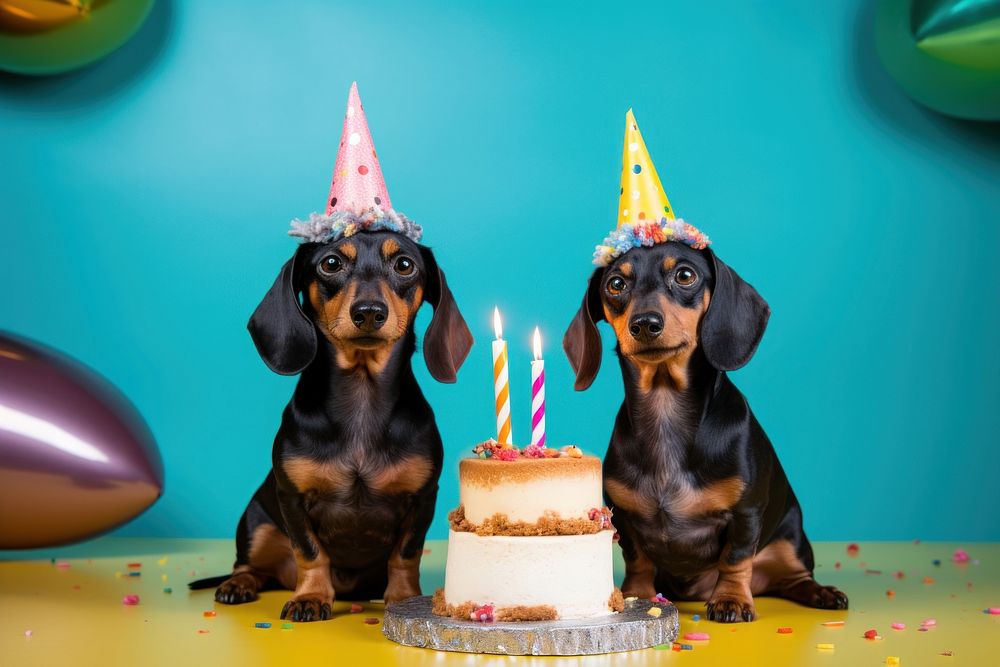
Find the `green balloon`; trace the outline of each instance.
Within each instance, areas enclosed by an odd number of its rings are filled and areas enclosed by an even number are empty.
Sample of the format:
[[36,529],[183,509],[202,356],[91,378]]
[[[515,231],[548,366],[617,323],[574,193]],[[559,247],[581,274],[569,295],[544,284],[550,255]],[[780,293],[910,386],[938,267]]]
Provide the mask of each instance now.
[[1000,120],[1000,0],[879,0],[875,16],[875,37],[878,54],[889,73],[911,98],[934,110],[955,117],[976,120]]

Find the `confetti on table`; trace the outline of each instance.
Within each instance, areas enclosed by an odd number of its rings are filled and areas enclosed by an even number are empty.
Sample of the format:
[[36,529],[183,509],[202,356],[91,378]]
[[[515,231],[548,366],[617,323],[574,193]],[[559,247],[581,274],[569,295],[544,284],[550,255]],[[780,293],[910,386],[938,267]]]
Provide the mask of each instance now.
[[68,561],[63,560],[55,562],[55,566],[59,569],[70,569],[71,565],[72,564]]
[[886,658],[886,664],[895,666],[900,664],[900,658],[895,656],[890,656]]
[[141,568],[141,563],[137,562],[130,562],[132,563],[127,563],[127,569],[132,570],[136,570]]
[[161,574],[161,580],[163,583],[167,583],[168,579],[168,575],[165,574]]
[[891,599],[895,597],[896,594],[894,590],[890,589],[889,588],[886,592],[886,596]]
[[360,613],[365,609],[362,605],[355,603],[351,603],[349,612],[353,614],[356,613]]
[[926,627],[932,627],[937,625],[937,620],[933,618],[924,619],[921,623],[921,626]]
[[837,570],[840,570],[842,566],[840,561],[836,561],[834,564],[834,568]]
[[970,557],[968,553],[963,549],[959,548],[960,549],[956,549],[952,557],[952,561],[956,563],[967,563],[970,561]]
[[848,555],[852,557],[856,557],[859,553],[860,549],[859,545],[855,543],[852,543],[847,546],[846,550]]
[[172,587],[164,587],[162,591],[166,594],[172,594]]
[[777,633],[780,634],[791,634],[794,630],[790,627],[780,627],[778,628],[777,629]]
[[933,565],[937,567],[939,567],[941,564],[941,560],[939,559],[934,559],[932,562]]
[[902,579],[906,576],[905,575],[903,571],[897,571],[893,573],[893,577],[897,579]]
[[647,614],[653,617],[660,617],[662,613],[662,609],[659,607],[652,607],[647,610]]
[[254,625],[255,628],[266,629],[271,628],[272,624],[269,622],[256,622]]
[[668,650],[671,648],[671,644],[660,644],[653,646],[654,650]]
[[130,571],[132,572],[128,572],[128,576],[131,577],[140,577],[142,573],[139,571]]
[[203,613],[203,617],[208,618],[213,618],[217,616],[217,612],[213,610],[208,610],[210,611],[204,611]]
[[680,646],[681,650],[690,651],[694,649],[693,645],[681,643]]
[[923,579],[923,584],[928,585],[934,584],[935,583],[935,579],[934,578],[929,576],[925,576]]
[[710,635],[708,633],[694,632],[690,632],[684,634],[683,638],[687,640],[696,641],[707,641],[710,639]]
[[905,623],[899,622],[893,622],[890,627],[894,630],[904,630],[906,627]]
[[868,629],[870,630],[865,631],[864,635],[863,635],[865,639],[873,640],[877,638],[878,634],[877,630],[873,629]]
[[692,621],[695,622],[699,622],[700,620],[700,615],[698,614],[694,614],[692,617]]
[[27,638],[31,638],[33,635],[33,630],[29,629],[28,629],[24,631],[24,636]]
[[133,606],[138,605],[140,601],[140,597],[135,594],[127,594],[122,599],[122,604],[129,606]]
[[379,619],[377,618],[371,617],[367,617],[364,619],[364,623],[370,625],[375,625],[379,624]]
[[836,620],[834,621],[830,621],[822,622],[821,625],[828,627],[841,627],[845,625],[845,621],[841,620]]
[[208,634],[210,631],[207,629],[198,629],[197,632],[197,634],[202,634],[200,635]]
[[159,566],[161,566],[161,567],[166,565],[169,559],[169,557],[168,556],[164,556],[157,561]]
[[952,657],[954,654],[954,652],[950,650],[940,651],[939,655],[947,657]]
[[282,630],[292,630],[293,628],[293,624],[289,623],[283,623],[281,627]]
[[818,643],[816,646],[817,649],[822,650],[834,650],[835,645],[831,643]]

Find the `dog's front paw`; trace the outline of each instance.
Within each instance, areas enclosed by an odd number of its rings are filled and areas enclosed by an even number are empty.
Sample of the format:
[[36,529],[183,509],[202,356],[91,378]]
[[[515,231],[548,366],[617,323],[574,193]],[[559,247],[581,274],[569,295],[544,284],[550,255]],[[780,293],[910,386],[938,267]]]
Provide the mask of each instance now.
[[287,619],[297,622],[307,622],[332,619],[332,599],[324,599],[314,596],[295,597],[285,604],[280,615],[281,619]]
[[837,610],[843,610],[848,608],[848,599],[846,595],[835,587],[822,585],[812,579],[807,579],[790,587],[782,592],[783,596],[814,608]]
[[419,587],[405,586],[396,586],[390,585],[386,590],[383,596],[384,601],[386,605],[408,599],[416,596],[420,596],[422,593]]
[[756,613],[752,600],[744,600],[731,596],[721,596],[706,603],[707,610],[706,615],[709,620],[726,623],[731,623],[743,621],[750,622],[756,618]]
[[246,603],[258,599],[258,583],[255,577],[247,573],[241,573],[233,576],[221,584],[215,593],[215,600],[223,604],[233,605]]
[[642,599],[649,599],[655,596],[657,592],[652,584],[648,582],[647,578],[630,577],[626,575],[621,588],[623,597],[636,597]]

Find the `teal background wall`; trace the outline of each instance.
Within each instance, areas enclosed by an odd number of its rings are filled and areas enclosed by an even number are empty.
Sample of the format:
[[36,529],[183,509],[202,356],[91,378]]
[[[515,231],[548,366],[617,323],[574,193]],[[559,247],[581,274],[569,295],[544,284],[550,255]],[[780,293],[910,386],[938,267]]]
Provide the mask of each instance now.
[[868,2],[509,3],[493,8],[441,3],[331,3],[161,2],[137,38],[108,60],[83,72],[44,81],[0,77],[0,326],[59,348],[97,369],[133,399],[158,438],[167,470],[166,495],[152,510],[119,532],[129,535],[229,536],[245,503],[269,467],[272,437],[295,380],[272,375],[255,354],[244,323],[295,245],[285,234],[288,221],[324,206],[349,85],[357,79],[394,204],[422,224],[478,340],[455,386],[437,385],[416,356],[417,374],[438,416],[448,451],[432,538],[446,536],[446,512],[457,504],[456,460],[493,431],[490,350],[492,307],[501,306],[510,345],[515,437],[529,436],[529,332],[540,325],[547,353],[549,438],[603,454],[622,392],[617,364],[609,355],[592,390],[575,394],[559,341],[581,298],[593,247],[614,224],[625,110],[632,105],[676,211],[712,236],[717,252],[768,299],[775,314],[756,358],[734,377],[773,440],[804,507],[808,532],[815,539],[1000,539],[998,378],[1000,374],[1000,129],[950,120],[912,104],[883,73],[874,53]]

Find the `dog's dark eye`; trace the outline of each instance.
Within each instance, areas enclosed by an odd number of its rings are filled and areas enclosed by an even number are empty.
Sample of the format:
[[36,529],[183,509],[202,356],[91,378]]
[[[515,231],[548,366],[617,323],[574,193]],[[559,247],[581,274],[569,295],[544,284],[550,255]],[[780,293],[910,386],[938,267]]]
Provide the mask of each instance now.
[[415,266],[413,260],[406,256],[402,256],[397,258],[394,265],[394,270],[401,275],[407,276],[413,273]]
[[680,267],[675,274],[675,279],[678,284],[682,286],[691,286],[697,281],[697,275],[693,270],[688,267]]
[[333,274],[339,271],[343,268],[343,262],[337,255],[329,255],[320,262],[319,267],[321,272],[327,274]]
[[607,291],[613,295],[617,295],[624,291],[627,287],[626,281],[621,276],[614,276],[607,282]]

